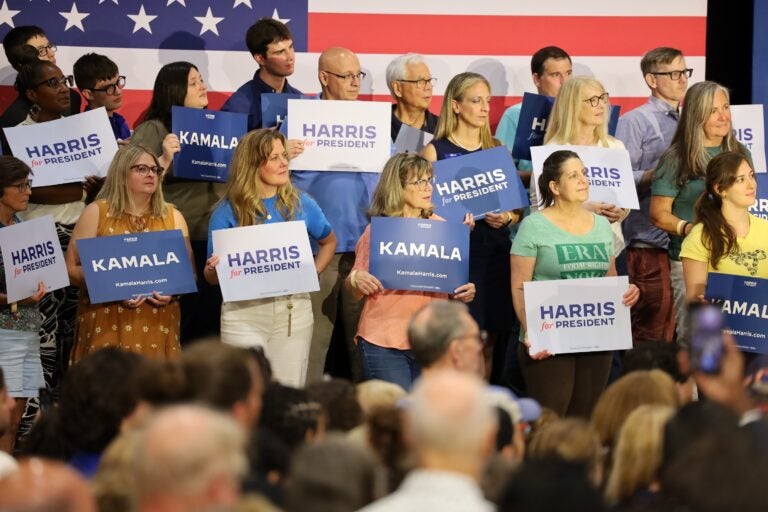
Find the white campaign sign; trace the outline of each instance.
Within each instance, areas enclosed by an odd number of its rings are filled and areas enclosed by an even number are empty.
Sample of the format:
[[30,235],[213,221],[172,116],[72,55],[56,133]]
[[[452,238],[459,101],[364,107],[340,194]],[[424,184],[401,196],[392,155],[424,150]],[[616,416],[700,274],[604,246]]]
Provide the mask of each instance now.
[[578,154],[587,170],[588,179],[590,183],[589,192],[589,201],[610,203],[622,208],[639,209],[639,203],[629,155],[627,149],[614,149],[591,146],[551,145],[531,147],[533,171],[533,176],[537,197],[541,197],[539,193],[538,179],[542,172],[543,163],[550,154],[559,150],[571,150]]
[[391,104],[387,102],[317,100],[304,100],[288,99],[288,139],[296,139],[304,141],[304,152],[289,162],[291,170],[380,172],[390,155],[391,149]]
[[632,349],[630,309],[622,304],[622,297],[629,285],[627,276],[612,277],[534,281],[524,283],[524,291],[528,339],[531,344],[530,354],[546,350],[553,354]]
[[767,173],[765,147],[764,120],[763,104],[756,105],[731,105],[732,128],[736,138],[750,150],[756,173]]
[[14,156],[28,164],[34,173],[34,187],[84,181],[85,176],[105,176],[118,147],[105,110],[103,107],[75,115],[37,124],[3,128]]
[[2,252],[6,284],[8,304],[27,298],[37,292],[39,282],[44,282],[47,292],[68,286],[70,284],[66,266],[53,219],[50,215],[8,226],[0,229],[0,248]]
[[219,256],[220,260],[216,268],[224,301],[229,302],[286,295],[319,290],[319,283],[305,222],[300,220],[212,231],[213,253]]

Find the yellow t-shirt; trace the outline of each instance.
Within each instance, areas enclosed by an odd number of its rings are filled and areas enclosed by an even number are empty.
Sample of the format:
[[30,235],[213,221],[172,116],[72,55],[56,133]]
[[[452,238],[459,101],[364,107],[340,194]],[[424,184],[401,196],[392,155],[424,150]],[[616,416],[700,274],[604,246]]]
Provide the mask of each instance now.
[[717,269],[714,269],[709,261],[710,251],[703,246],[702,239],[702,224],[696,224],[683,242],[679,258],[687,258],[697,261],[707,262],[708,272],[712,272],[768,279],[768,220],[760,218],[750,214],[750,228],[746,237],[737,239],[739,249],[736,254],[729,254],[721,258]]

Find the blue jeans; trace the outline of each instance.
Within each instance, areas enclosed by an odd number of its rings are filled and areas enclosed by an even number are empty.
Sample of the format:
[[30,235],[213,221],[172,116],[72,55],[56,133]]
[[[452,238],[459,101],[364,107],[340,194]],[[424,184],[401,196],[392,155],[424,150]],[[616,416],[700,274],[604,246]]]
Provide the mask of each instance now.
[[407,391],[411,389],[413,382],[421,375],[421,368],[413,357],[410,350],[400,350],[378,346],[359,337],[358,346],[364,379],[379,379],[397,384]]

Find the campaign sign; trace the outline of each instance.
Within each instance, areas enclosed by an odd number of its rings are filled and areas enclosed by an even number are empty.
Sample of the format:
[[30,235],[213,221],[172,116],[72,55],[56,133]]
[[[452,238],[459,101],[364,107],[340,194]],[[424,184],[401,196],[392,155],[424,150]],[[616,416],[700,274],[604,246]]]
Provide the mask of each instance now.
[[404,123],[403,123],[394,142],[395,144],[395,153],[420,153],[423,148],[434,138],[433,134],[420,130]]
[[261,93],[262,127],[269,128],[282,125],[286,118],[288,110],[287,103],[288,99],[306,99],[311,97],[307,95],[291,93]]
[[456,157],[440,160],[434,163],[435,183],[433,189],[432,198],[437,214],[449,220],[461,222],[466,213],[473,213],[475,220],[484,218],[486,213],[505,211],[529,206],[528,194],[518,175],[517,170],[506,146],[500,146],[494,148]]
[[47,291],[63,288],[70,284],[63,255],[53,219],[50,215],[8,226],[0,229],[0,247],[3,259],[8,303],[13,303],[31,296],[37,292],[39,282],[44,282]]
[[304,143],[304,152],[290,161],[291,170],[380,172],[390,156],[391,146],[391,106],[390,102],[346,101],[324,100],[318,101],[288,99],[288,139],[301,139]]
[[375,217],[371,219],[369,272],[377,277],[385,289],[435,292],[452,294],[456,288],[468,283],[469,261],[469,229],[466,225],[450,222],[435,220],[394,217]]
[[716,273],[708,273],[705,298],[720,307],[724,314],[725,332],[733,335],[739,348],[744,351],[760,353],[768,353],[768,304],[768,280],[757,278]]
[[756,174],[757,187],[755,204],[748,209],[750,213],[764,219],[768,219],[768,173]]
[[531,344],[530,354],[546,350],[554,354],[632,349],[630,309],[622,304],[623,296],[629,285],[627,276],[533,281],[524,282],[524,291],[528,339]]
[[212,231],[213,251],[220,259],[216,269],[224,301],[229,302],[271,297],[319,290],[319,283],[306,225],[303,221],[290,221]]
[[532,181],[536,189],[537,197],[541,197],[538,185],[538,179],[542,172],[543,163],[550,154],[559,150],[571,150],[578,154],[586,169],[589,183],[589,201],[604,202],[613,204],[622,208],[639,209],[639,203],[631,165],[630,155],[626,149],[613,149],[594,146],[548,145],[531,148],[533,168],[533,174]]
[[99,303],[119,301],[152,295],[155,291],[162,295],[172,295],[196,292],[197,290],[187,249],[181,230],[166,230],[82,239],[76,241],[91,303]]
[[764,125],[764,113],[762,104],[755,105],[731,105],[732,127],[733,132],[737,139],[750,150],[756,173],[764,173],[768,170],[766,163]]
[[181,148],[174,156],[173,176],[196,180],[223,182],[227,180],[229,163],[238,144],[239,138],[247,132],[247,114],[172,106],[172,131],[178,136]]
[[84,181],[86,176],[105,176],[112,159],[118,148],[105,108],[100,108],[52,121],[29,125],[3,128],[13,155],[26,163],[34,173],[34,187]]

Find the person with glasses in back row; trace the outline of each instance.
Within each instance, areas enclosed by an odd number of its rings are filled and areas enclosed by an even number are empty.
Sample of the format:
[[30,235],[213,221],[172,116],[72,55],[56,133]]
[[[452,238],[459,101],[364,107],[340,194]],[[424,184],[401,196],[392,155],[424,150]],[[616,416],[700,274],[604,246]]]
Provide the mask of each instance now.
[[104,107],[107,113],[112,130],[118,142],[124,141],[130,138],[131,131],[124,117],[116,112],[122,105],[122,91],[126,83],[126,77],[119,74],[118,66],[108,57],[94,53],[87,53],[79,58],[75,63],[73,69],[74,78],[78,88],[87,102],[85,111]]
[[386,80],[392,96],[396,102],[392,107],[392,116],[391,139],[395,141],[403,124],[434,135],[437,125],[438,117],[429,110],[433,89],[437,79],[433,77],[422,55],[410,53],[396,58],[386,67]]
[[[108,346],[139,353],[147,357],[157,359],[174,358],[180,355],[180,325],[181,315],[178,300],[171,296],[157,293],[113,303],[91,304],[76,243],[70,244],[65,258],[71,283],[81,290],[77,311],[78,318],[75,342],[70,360],[73,364],[92,352]],[[181,213],[164,199],[162,189],[163,169],[150,149],[132,144],[119,148],[110,165],[104,186],[94,202],[88,205],[76,225],[72,236],[74,240],[118,234],[180,229],[186,241],[187,256],[192,262],[192,251],[186,222]]]

